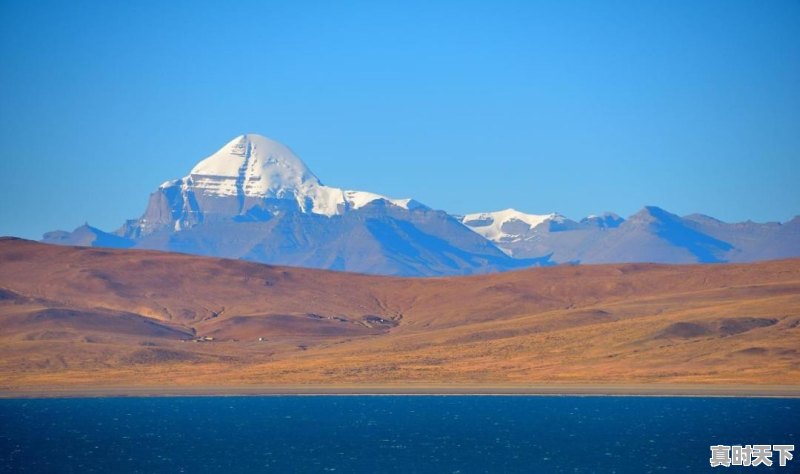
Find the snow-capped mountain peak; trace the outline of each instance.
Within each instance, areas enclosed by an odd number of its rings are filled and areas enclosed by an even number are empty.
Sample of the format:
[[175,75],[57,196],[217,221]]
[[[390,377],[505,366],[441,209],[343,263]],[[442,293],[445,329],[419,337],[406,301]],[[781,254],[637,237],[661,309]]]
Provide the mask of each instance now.
[[[345,190],[324,185],[292,150],[278,142],[258,134],[244,134],[233,139],[217,151],[194,166],[186,177],[163,183],[159,189],[180,188],[180,195],[199,194],[206,197],[235,198],[243,202],[247,199],[252,202],[266,199],[293,200],[302,212],[331,216],[362,207],[376,200],[383,200],[393,205],[408,209],[412,209],[423,205],[411,199],[393,199],[371,192]],[[243,212],[247,210],[243,205],[238,211]]]
[[461,222],[479,234],[492,241],[512,240],[540,225],[549,221],[559,222],[566,219],[558,213],[542,214],[528,214],[510,208],[504,210],[492,212],[468,214],[461,218]]
[[319,181],[302,160],[287,147],[275,141],[259,135],[247,134],[236,137],[212,155],[198,163],[190,172],[195,188],[205,189],[207,193],[225,196],[241,194],[254,197],[273,197],[287,190],[299,190],[321,185]]

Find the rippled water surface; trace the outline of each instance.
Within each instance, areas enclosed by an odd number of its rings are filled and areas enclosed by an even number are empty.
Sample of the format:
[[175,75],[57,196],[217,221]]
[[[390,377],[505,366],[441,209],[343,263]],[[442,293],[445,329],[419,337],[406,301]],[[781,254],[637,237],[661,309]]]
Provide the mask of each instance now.
[[0,399],[0,472],[160,473],[341,472],[531,472],[536,473],[763,472],[800,472],[800,455],[786,467],[710,469],[710,444],[796,444],[800,433],[800,399],[597,397],[456,396],[273,396],[269,397],[102,398],[85,399]]

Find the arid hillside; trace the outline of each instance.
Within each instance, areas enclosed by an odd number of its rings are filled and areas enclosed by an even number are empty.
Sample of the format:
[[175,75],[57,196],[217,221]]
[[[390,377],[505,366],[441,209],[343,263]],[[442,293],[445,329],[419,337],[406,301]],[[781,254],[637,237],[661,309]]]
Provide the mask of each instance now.
[[54,246],[10,238],[0,239],[0,390],[83,387],[234,386],[285,384],[477,384],[608,383],[771,384],[800,385],[800,259],[760,263],[674,266],[643,264],[550,267],[481,276],[419,279],[382,277],[275,266],[149,251],[111,250]]

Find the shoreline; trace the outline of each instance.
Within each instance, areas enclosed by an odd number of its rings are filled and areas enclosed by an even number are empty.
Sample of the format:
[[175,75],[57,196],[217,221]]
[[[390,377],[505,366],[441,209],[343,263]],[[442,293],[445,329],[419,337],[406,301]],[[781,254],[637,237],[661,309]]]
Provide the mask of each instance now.
[[123,397],[198,397],[251,396],[610,396],[665,397],[731,397],[754,398],[800,398],[800,385],[718,385],[696,384],[549,384],[527,385],[431,384],[387,384],[353,385],[274,385],[252,386],[199,386],[177,387],[154,386],[134,387],[113,386],[103,387],[72,387],[0,388],[0,398],[6,399],[19,398],[100,398]]

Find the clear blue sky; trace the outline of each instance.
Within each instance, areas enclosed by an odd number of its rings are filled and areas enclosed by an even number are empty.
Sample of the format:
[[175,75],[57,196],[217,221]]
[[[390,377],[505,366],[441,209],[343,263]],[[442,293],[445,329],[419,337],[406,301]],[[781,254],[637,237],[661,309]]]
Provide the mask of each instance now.
[[575,218],[608,210],[627,216],[645,205],[658,205],[678,214],[701,212],[726,220],[784,221],[800,213],[800,3],[795,1],[547,2],[250,2],[107,1],[89,2],[0,1],[0,234],[38,238],[45,230],[74,228],[85,221],[109,231],[143,212],[149,194],[163,181],[183,176],[198,161],[241,132],[261,133],[291,146],[325,184],[415,199],[455,214],[514,207],[534,214],[556,211]]

